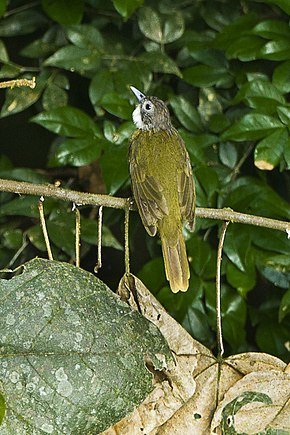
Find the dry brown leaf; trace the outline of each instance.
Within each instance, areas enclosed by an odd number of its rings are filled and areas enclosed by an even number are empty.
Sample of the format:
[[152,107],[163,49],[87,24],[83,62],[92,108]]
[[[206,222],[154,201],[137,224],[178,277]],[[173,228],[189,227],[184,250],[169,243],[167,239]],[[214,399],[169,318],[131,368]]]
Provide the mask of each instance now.
[[[112,427],[103,432],[102,435],[197,435],[246,433],[254,434],[259,431],[249,425],[260,416],[263,421],[271,427],[283,430],[288,426],[290,435],[289,409],[290,395],[290,374],[286,372],[286,364],[277,358],[261,353],[248,353],[237,355],[218,361],[209,350],[190,336],[165,310],[138,278],[132,275],[125,275],[119,285],[118,293],[134,309],[138,309],[144,316],[158,327],[167,341],[175,360],[164,372],[154,372],[154,390],[136,410]],[[269,417],[264,418],[267,409],[269,409]],[[270,403],[257,402],[264,399]],[[246,424],[247,416],[251,421]],[[234,413],[241,404],[239,411]],[[271,398],[266,400],[266,395]],[[225,431],[221,430],[222,424]]]

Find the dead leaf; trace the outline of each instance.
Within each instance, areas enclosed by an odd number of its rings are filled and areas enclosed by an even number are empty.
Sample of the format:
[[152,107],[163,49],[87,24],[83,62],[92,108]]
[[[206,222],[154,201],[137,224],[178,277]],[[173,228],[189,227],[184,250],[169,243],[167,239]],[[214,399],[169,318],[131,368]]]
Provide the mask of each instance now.
[[[289,416],[290,412],[290,374],[286,372],[286,364],[277,358],[261,353],[246,353],[219,360],[215,358],[211,351],[195,340],[171,317],[138,278],[132,275],[125,275],[119,284],[118,293],[132,308],[140,311],[144,316],[158,327],[166,339],[174,357],[174,361],[162,373],[154,371],[155,377],[155,389],[136,410],[112,427],[105,431],[100,435],[207,435],[244,433],[245,434],[257,434],[258,430],[254,423],[261,414],[259,430],[269,428],[285,430],[290,428]],[[268,408],[270,415],[265,416]],[[264,428],[260,429],[263,420]]]

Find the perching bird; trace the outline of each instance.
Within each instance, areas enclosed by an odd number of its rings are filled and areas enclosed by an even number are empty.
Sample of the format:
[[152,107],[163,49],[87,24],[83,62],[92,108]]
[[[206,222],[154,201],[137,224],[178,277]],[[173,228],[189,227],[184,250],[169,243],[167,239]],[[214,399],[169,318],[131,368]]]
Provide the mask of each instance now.
[[129,165],[133,194],[144,226],[150,236],[155,236],[158,230],[160,235],[166,275],[168,281],[173,292],[184,291],[188,290],[190,273],[185,244],[182,232],[182,223],[187,220],[189,228],[193,231],[195,214],[195,188],[189,156],[183,140],[171,122],[169,112],[164,102],[153,96],[147,97],[133,86],[130,87],[139,102],[133,113],[133,120],[137,128],[130,139],[129,158]]

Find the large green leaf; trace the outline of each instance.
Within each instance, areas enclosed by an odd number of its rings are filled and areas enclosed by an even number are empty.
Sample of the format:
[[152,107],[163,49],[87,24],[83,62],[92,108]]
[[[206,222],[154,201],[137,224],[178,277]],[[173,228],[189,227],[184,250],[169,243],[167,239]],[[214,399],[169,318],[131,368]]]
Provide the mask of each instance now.
[[68,106],[54,109],[47,112],[42,112],[31,119],[32,121],[59,135],[80,138],[90,137],[95,138],[101,138],[102,136],[98,127],[88,115],[79,109]]
[[47,21],[43,15],[36,11],[32,9],[28,10],[22,11],[16,14],[12,14],[5,19],[2,19],[0,23],[0,37],[9,37],[13,36],[30,34],[31,33],[47,24]]
[[87,165],[97,160],[103,148],[106,148],[107,142],[101,139],[93,137],[84,137],[86,138],[81,138],[65,139],[56,149],[53,155],[50,160],[50,165],[55,166],[59,166],[70,165],[78,167],[80,166]]
[[191,131],[199,133],[201,132],[203,128],[198,111],[187,99],[182,96],[172,96],[170,99],[170,104],[173,108],[174,112],[178,119],[184,127]]
[[279,164],[283,151],[288,139],[288,133],[286,127],[279,129],[259,142],[256,147],[254,157],[255,161],[255,165],[260,169],[265,170],[271,170]]
[[84,74],[88,71],[95,70],[100,64],[100,54],[99,50],[95,49],[93,50],[89,48],[82,48],[72,45],[68,45],[61,48],[57,51],[45,61],[45,65],[49,66],[53,66],[61,68],[68,70],[72,72],[76,71],[80,73],[80,74]]
[[104,149],[104,153],[100,159],[100,164],[102,172],[103,178],[107,187],[107,193],[114,195],[118,190],[128,179],[129,174],[128,171],[128,146],[125,142],[125,144],[119,145],[110,144]]
[[208,65],[204,65],[196,65],[188,68],[183,71],[183,79],[190,84],[195,86],[202,87],[218,86],[219,87],[228,87],[232,80],[230,75],[226,68],[213,68]]
[[142,60],[145,64],[149,66],[155,72],[157,72],[169,74],[173,74],[179,77],[182,77],[182,74],[178,66],[174,60],[166,54],[160,51],[150,51],[152,52],[143,53],[138,59]]
[[68,26],[66,29],[66,34],[69,40],[76,46],[80,48],[94,49],[100,51],[103,49],[104,44],[104,40],[99,30],[94,27],[95,26],[83,24],[79,25]]
[[84,0],[70,0],[69,5],[66,0],[42,0],[42,7],[48,16],[57,22],[64,25],[76,24],[80,22],[82,18],[84,10]]
[[284,126],[276,117],[254,112],[245,115],[238,121],[232,126],[227,129],[222,135],[222,139],[226,140],[230,139],[238,141],[253,140],[260,139],[270,134]]
[[160,370],[165,366],[170,354],[166,343],[158,329],[137,312],[132,310],[118,298],[98,279],[89,273],[68,264],[37,259],[25,265],[23,274],[10,280],[1,280],[0,289],[2,302],[0,319],[2,336],[1,343],[0,381],[2,394],[6,403],[6,413],[1,428],[1,435],[10,435],[29,433],[65,433],[68,427],[71,434],[80,434],[99,433],[130,412],[144,400],[153,387],[151,374],[145,365],[145,360],[151,359],[154,366]]
[[139,14],[139,18],[138,22],[141,32],[148,38],[158,43],[162,44],[166,44],[174,41],[180,38],[184,31],[184,22],[182,14],[178,11],[171,15],[166,15],[162,18],[156,11],[149,7],[145,7],[140,9]]
[[275,110],[278,104],[284,104],[285,100],[283,96],[279,90],[270,82],[265,80],[257,79],[258,80],[253,80],[245,84],[239,91],[233,101],[235,104],[241,102],[239,101],[244,101],[251,107],[262,113],[270,114],[275,112]]
[[287,61],[280,64],[274,69],[273,76],[273,83],[281,92],[286,93],[290,92],[290,61]]
[[[290,15],[290,5],[288,0],[263,0],[264,2],[269,4],[278,6],[289,15]],[[260,1],[262,0],[258,0]]]

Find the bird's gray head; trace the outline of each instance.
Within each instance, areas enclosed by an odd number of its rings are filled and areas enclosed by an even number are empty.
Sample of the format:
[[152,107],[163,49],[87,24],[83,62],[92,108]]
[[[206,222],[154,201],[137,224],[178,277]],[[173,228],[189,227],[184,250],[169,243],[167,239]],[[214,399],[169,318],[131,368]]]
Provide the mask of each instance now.
[[168,109],[165,103],[161,100],[156,97],[152,96],[148,97],[131,85],[130,88],[136,97],[139,103],[134,111],[132,116],[134,123],[138,129],[147,130],[172,130],[172,126]]

